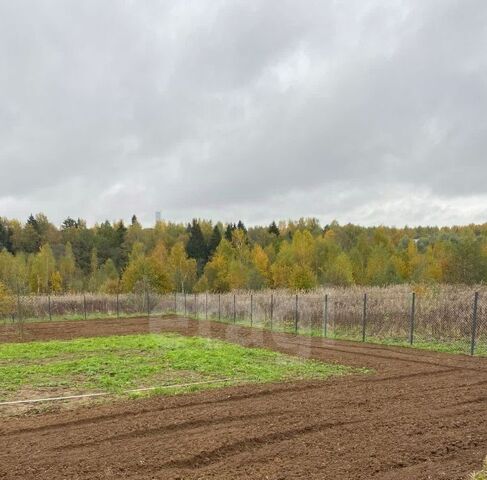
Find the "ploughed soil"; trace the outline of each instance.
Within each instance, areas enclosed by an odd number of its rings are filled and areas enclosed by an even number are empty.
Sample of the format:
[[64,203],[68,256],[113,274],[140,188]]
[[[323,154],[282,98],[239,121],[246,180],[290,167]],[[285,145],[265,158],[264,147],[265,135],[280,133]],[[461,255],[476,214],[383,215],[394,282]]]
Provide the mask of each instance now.
[[[218,338],[250,346],[263,346],[283,352],[348,365],[373,368],[374,374],[335,378],[324,381],[239,386],[174,397],[155,397],[80,407],[75,410],[5,419],[0,423],[0,479],[7,479],[283,479],[382,479],[465,479],[468,473],[479,468],[487,450],[487,359],[456,356],[422,351],[275,333],[242,327],[173,317],[161,319],[139,319],[44,323],[25,325],[24,340],[167,331]],[[16,341],[16,333],[0,326],[0,341]]]

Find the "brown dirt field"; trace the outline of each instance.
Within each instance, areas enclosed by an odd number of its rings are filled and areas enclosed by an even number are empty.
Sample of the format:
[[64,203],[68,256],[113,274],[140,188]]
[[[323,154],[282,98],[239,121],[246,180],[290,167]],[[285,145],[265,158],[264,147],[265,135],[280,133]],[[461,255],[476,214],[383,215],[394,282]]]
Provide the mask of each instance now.
[[[32,324],[26,327],[26,339],[69,338],[83,336],[168,331],[219,338],[249,346],[263,346],[287,353],[355,366],[375,368],[376,374],[331,379],[326,381],[233,387],[176,397],[159,397],[80,408],[73,411],[4,420],[0,426],[0,479],[273,479],[408,479],[465,479],[468,473],[478,468],[487,452],[487,359],[448,355],[421,351],[274,333],[208,322],[199,322],[178,318],[164,318]],[[0,328],[0,341],[15,341],[15,334]]]

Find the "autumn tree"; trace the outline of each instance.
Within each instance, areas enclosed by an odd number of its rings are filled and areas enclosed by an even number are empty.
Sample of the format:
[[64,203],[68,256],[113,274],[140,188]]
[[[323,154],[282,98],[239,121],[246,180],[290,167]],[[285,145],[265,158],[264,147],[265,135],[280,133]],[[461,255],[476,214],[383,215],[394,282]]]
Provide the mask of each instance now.
[[184,245],[181,243],[177,243],[172,247],[168,260],[168,270],[174,289],[182,292],[191,291],[196,281],[197,265],[195,260],[187,257]]
[[0,253],[0,280],[8,290],[15,292],[20,291],[25,292],[29,284],[27,262],[26,255],[22,253],[15,255],[3,249]]
[[349,286],[354,283],[352,262],[346,253],[344,251],[334,258],[332,263],[329,267],[327,271],[327,278],[329,283],[333,285],[344,286]]
[[118,271],[112,259],[108,259],[101,267],[99,271],[100,284],[99,291],[106,293],[118,293],[120,290],[120,279]]
[[160,264],[154,256],[146,256],[144,246],[140,243],[135,243],[129,257],[128,264],[122,275],[121,284],[122,290],[128,292],[141,291],[148,288],[156,292],[163,293],[169,291],[171,286],[168,280],[168,275],[166,271],[161,268]]
[[481,241],[473,235],[463,235],[458,240],[451,243],[449,249],[449,258],[446,270],[447,279],[450,283],[473,284],[487,281],[487,258],[484,254]]
[[261,246],[257,244],[252,248],[251,255],[251,267],[248,287],[251,289],[258,289],[268,287],[271,282],[271,277],[270,262],[267,254]]
[[231,287],[229,275],[230,263],[234,257],[233,249],[231,243],[226,239],[222,239],[212,258],[206,265],[204,271],[204,275],[199,280],[196,286],[198,291],[202,291],[203,284],[209,291],[216,292],[222,292],[229,291]]
[[7,287],[3,282],[0,282],[0,317],[4,317],[12,315],[15,311],[15,298],[11,291]]
[[147,286],[158,291],[180,290],[189,291],[274,288],[307,289],[322,285],[387,285],[401,283],[484,283],[487,279],[487,224],[450,227],[362,227],[358,225],[340,225],[335,220],[322,227],[317,219],[305,218],[247,228],[242,221],[225,225],[205,220],[193,220],[189,226],[181,223],[159,221],[152,227],[144,228],[135,216],[127,228],[122,221],[111,223],[106,221],[89,228],[84,220],[67,217],[58,229],[41,212],[23,222],[13,219],[0,218],[0,280],[11,291],[42,293],[57,291],[118,291],[121,274],[121,287],[127,291]]
[[59,263],[59,271],[62,278],[63,285],[62,286],[64,291],[71,291],[75,290],[76,284],[76,262],[71,244],[69,241],[66,245],[64,255],[60,258]]
[[30,269],[30,287],[33,292],[38,293],[51,293],[53,280],[55,280],[57,289],[59,277],[56,268],[56,262],[51,248],[49,244],[45,244],[41,248],[38,254],[32,258]]

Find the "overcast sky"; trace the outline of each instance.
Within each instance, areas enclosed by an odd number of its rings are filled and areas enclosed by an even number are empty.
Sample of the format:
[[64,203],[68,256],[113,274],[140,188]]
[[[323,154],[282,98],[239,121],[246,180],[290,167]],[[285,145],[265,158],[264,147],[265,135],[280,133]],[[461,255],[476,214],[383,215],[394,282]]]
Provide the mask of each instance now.
[[153,224],[156,209],[167,219],[187,221],[196,216],[231,222],[240,218],[250,224],[305,216],[370,225],[458,224],[487,221],[487,2],[483,0],[299,0],[185,1],[59,0],[0,0],[0,215],[25,220],[30,213],[43,212],[58,224],[67,216],[86,218],[89,222],[130,217],[134,212],[145,225]]

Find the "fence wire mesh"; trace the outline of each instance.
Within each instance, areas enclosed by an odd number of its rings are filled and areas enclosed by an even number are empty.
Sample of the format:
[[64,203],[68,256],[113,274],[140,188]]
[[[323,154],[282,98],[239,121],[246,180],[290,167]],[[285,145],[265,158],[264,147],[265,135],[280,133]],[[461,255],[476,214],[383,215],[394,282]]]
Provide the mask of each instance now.
[[475,339],[475,350],[478,354],[487,355],[487,292],[481,292],[478,297],[477,314],[475,329],[473,336]]
[[336,338],[344,338],[357,340],[362,337],[363,309],[363,294],[355,291],[348,294],[344,291],[340,291],[333,295],[328,295],[329,314],[330,326],[330,335]]
[[414,334],[416,343],[438,343],[440,344],[449,343],[457,345],[459,348],[467,350],[469,345],[472,328],[472,322],[474,295],[470,292],[456,292],[449,289],[417,295],[415,318],[415,325]]
[[367,295],[366,312],[366,334],[368,339],[390,339],[393,341],[408,341],[410,335],[411,317],[411,308],[412,296],[404,292],[399,292],[387,295],[379,296],[373,294]]
[[449,286],[431,288],[419,289],[413,293],[406,287],[375,288],[366,290],[338,288],[297,294],[283,291],[236,292],[218,294],[212,293],[173,293],[161,294],[144,289],[130,293],[106,294],[38,295],[17,295],[0,313],[5,328],[21,327],[25,322],[48,320],[70,320],[106,317],[180,315],[202,320],[206,319],[281,331],[324,336],[331,338],[401,344],[410,343],[427,348],[468,353],[487,354],[487,287],[472,288]]

